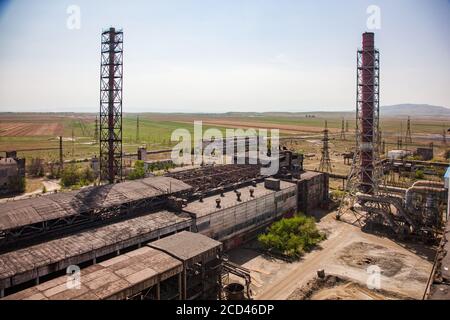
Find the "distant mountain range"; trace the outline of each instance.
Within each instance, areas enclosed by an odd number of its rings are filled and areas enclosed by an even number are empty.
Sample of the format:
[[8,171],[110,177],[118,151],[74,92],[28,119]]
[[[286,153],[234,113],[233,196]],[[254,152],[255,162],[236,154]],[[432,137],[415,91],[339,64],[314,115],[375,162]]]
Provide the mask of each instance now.
[[[398,105],[382,106],[380,108],[380,117],[405,117],[410,116],[415,118],[419,117],[424,118],[450,117],[450,108],[425,104],[396,104]],[[322,112],[316,111],[312,111],[308,112],[232,112],[224,113],[225,116],[237,116],[260,117],[303,117],[307,115],[310,115],[318,117],[349,116],[353,116],[355,111],[335,111],[337,112],[329,111]]]
[[395,117],[399,116],[424,117],[450,117],[450,108],[425,104],[397,104],[399,105],[383,106],[380,111],[381,116],[390,116]]

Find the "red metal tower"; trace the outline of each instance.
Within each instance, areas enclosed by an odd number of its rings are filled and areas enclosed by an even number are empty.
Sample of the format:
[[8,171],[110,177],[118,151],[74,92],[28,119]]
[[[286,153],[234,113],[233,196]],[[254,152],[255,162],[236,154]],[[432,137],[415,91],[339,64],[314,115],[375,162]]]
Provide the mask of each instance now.
[[375,171],[375,167],[379,166],[378,133],[379,135],[379,53],[374,44],[374,33],[367,32],[362,35],[362,49],[357,51],[357,98],[356,119],[357,124],[356,137],[358,160],[360,180],[358,188],[360,192],[372,194],[375,193],[378,187],[379,179]]
[[123,69],[123,32],[114,28],[110,28],[102,32],[101,39],[101,61],[100,84],[100,179],[103,181],[107,180],[111,183],[122,179],[122,91]]
[[362,194],[377,195],[382,181],[382,166],[380,160],[379,150],[381,143],[379,125],[379,53],[374,44],[374,33],[368,32],[362,34],[362,49],[357,51],[357,86],[356,109],[356,118],[355,139],[356,147],[352,167],[347,180],[346,197],[342,200],[340,209],[338,214],[338,218],[347,210],[346,205],[352,207],[356,199],[358,202],[358,194]]

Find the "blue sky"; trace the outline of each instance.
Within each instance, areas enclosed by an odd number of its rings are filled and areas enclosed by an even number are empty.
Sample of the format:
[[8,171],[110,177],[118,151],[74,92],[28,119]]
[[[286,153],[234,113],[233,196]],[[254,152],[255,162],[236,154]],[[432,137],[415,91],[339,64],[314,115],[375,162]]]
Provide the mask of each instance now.
[[[387,0],[307,1],[295,0],[253,1],[215,0],[105,1],[51,0],[29,1],[24,0],[0,1],[0,111],[76,111],[97,112],[99,91],[100,31],[110,26],[122,27],[124,31],[124,112],[194,112],[351,110],[355,103],[355,64],[356,50],[360,45],[362,32],[366,31],[367,7],[373,4],[381,9],[381,28],[376,31],[376,43],[381,55],[381,105],[403,103],[426,103],[450,107],[450,0]],[[65,26],[69,15],[66,11],[69,5],[78,5],[81,11],[80,30],[70,30]]]

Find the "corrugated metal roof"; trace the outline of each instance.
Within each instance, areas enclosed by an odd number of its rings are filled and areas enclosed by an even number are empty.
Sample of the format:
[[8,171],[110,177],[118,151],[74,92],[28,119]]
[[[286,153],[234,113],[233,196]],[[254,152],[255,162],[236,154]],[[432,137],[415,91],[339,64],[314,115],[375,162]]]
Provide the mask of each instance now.
[[54,219],[64,217],[85,213],[95,209],[101,209],[116,206],[121,204],[158,196],[170,193],[175,193],[189,190],[191,187],[182,181],[168,177],[150,177],[142,179],[115,184],[89,187],[76,191],[64,192],[32,198],[13,201],[5,203],[0,206],[0,230],[6,230]]
[[[131,239],[140,239],[145,242],[153,233],[168,227],[180,224],[184,228],[191,224],[191,218],[186,215],[178,215],[174,213],[163,210],[115,223],[102,226],[71,235],[2,254],[0,254],[0,289],[6,287],[10,286],[9,279],[14,282],[19,281],[11,278],[19,275],[20,281],[26,281],[32,278],[32,271],[44,268],[45,272],[49,272],[46,267],[51,264],[57,264],[59,268],[64,268],[68,265],[73,263],[77,264],[86,260],[77,257],[90,255],[95,256],[97,249],[106,254],[122,248],[121,242],[126,242]],[[39,271],[41,276],[45,275],[44,271]],[[27,276],[23,275],[27,271]]]
[[175,234],[147,244],[149,246],[156,249],[159,249],[172,255],[184,261],[188,260],[207,253],[212,250],[220,250],[222,243],[199,233],[195,233],[184,231]]
[[79,288],[67,286],[67,276],[62,276],[28,289],[19,292],[6,297],[5,299],[16,300],[63,300],[74,299],[78,300],[87,299],[123,299],[153,285],[158,282],[158,277],[163,280],[175,274],[181,273],[182,269],[182,263],[178,260],[163,252],[149,247],[144,247],[105,261],[82,270],[81,275]]

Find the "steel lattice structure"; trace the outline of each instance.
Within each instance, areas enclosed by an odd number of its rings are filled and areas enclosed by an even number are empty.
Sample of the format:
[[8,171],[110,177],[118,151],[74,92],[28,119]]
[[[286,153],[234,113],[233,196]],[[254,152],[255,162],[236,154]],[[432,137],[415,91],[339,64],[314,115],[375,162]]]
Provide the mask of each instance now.
[[101,37],[101,61],[100,84],[100,179],[103,181],[107,180],[111,183],[122,179],[122,94],[123,72],[123,31],[111,28],[106,31],[103,31]]
[[382,183],[382,177],[383,173],[380,158],[380,144],[381,144],[379,124],[379,52],[374,45],[374,34],[369,32],[363,33],[363,48],[357,51],[357,81],[356,104],[356,120],[355,137],[356,147],[354,155],[352,167],[348,177],[346,189],[346,196],[342,201],[338,216],[339,217],[343,214],[347,204],[353,207],[357,192],[358,193],[374,195],[379,195],[379,187]]
[[319,171],[326,172],[332,172],[331,159],[330,161],[329,150],[329,134],[328,136],[329,131],[327,125],[327,121],[325,121],[325,128],[323,131],[324,135],[322,140],[323,146],[322,144],[321,157],[319,167]]
[[408,115],[407,124],[407,129],[405,138],[405,142],[408,144],[411,144],[412,142],[411,125],[410,117]]

